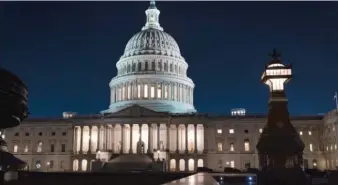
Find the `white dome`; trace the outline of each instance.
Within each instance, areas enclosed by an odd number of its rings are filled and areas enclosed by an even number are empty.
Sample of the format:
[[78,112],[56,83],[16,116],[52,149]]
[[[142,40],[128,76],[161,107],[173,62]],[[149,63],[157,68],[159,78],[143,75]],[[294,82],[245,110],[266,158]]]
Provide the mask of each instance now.
[[121,58],[128,57],[136,55],[144,55],[148,54],[163,55],[177,57],[181,57],[180,50],[178,45],[172,36],[171,36],[167,33],[158,29],[148,28],[134,35],[128,42],[125,49],[124,54]]
[[111,102],[108,110],[102,111],[102,113],[113,113],[136,104],[143,107],[159,112],[180,113],[194,113],[196,111],[193,105],[193,94],[194,84],[192,80],[187,77],[187,73],[188,65],[180,54],[180,50],[178,45],[174,39],[168,33],[164,32],[159,23],[159,17],[160,11],[156,8],[154,0],[152,1],[149,8],[146,10],[147,20],[145,25],[140,32],[134,35],[127,43],[124,53],[116,65],[118,72],[117,76],[113,78],[109,84],[111,91]]

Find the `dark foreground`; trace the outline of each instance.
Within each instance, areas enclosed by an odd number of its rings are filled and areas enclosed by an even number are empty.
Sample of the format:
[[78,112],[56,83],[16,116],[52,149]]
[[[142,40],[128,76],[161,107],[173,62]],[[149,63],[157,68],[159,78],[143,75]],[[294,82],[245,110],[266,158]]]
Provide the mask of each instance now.
[[110,185],[114,184],[119,185],[158,185],[162,184],[179,179],[192,175],[192,173],[157,173],[153,172],[131,173],[77,173],[71,172],[67,173],[63,172],[62,173],[52,172],[45,173],[41,172],[20,172],[18,181],[14,181],[6,184],[13,185],[72,185]]

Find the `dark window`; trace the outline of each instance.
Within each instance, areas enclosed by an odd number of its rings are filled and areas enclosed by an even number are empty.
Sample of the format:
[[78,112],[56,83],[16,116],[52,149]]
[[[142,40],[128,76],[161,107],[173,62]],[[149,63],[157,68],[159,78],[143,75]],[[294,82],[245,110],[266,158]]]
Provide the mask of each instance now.
[[145,71],[149,70],[148,69],[148,62],[145,62]]
[[27,132],[26,131],[25,136],[29,136],[29,133]]
[[247,129],[244,131],[247,135],[248,133],[248,131]]
[[170,64],[170,72],[173,72],[173,64]]
[[164,63],[164,71],[167,72],[168,70],[167,63]]
[[52,132],[51,135],[54,136],[55,136],[55,132]]
[[62,132],[62,136],[66,136],[66,132]]
[[54,166],[54,162],[51,160],[49,163],[49,168],[51,168],[51,170]]
[[41,136],[42,136],[42,132],[39,132],[38,135]]
[[55,149],[54,144],[51,144],[51,152],[54,152]]
[[141,62],[139,62],[138,65],[138,69],[136,70],[141,71]]
[[158,63],[159,67],[159,71],[162,71],[162,62],[160,62]]
[[19,136],[19,132],[17,132],[13,135],[18,136]]
[[155,71],[155,62],[152,62],[152,71]]
[[133,63],[132,66],[132,72],[135,72],[136,67],[136,63]]
[[67,145],[63,144],[61,146],[61,152],[65,152],[66,148],[66,146]]

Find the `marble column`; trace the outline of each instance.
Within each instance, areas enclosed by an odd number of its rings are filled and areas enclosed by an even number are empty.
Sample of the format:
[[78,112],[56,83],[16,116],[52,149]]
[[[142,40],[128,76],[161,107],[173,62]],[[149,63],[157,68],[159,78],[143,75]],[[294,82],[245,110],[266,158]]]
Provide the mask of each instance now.
[[97,144],[97,150],[101,150],[100,146],[101,144],[101,125],[98,125],[97,128],[98,132],[97,135],[98,133]]
[[[194,124],[194,143],[195,147],[194,148],[194,152],[197,153],[197,145],[198,147],[197,142],[197,124]],[[195,163],[197,162],[196,160]]]
[[109,136],[109,129],[108,125],[105,125],[105,141],[106,139],[105,146],[105,150],[108,151]]
[[151,132],[152,134],[151,124],[148,124],[148,144],[147,153],[150,154],[151,152],[151,148],[150,146],[151,142],[150,144],[151,138]]
[[91,147],[92,133],[92,125],[89,125],[89,141],[88,148],[89,146],[88,153],[90,154],[94,151],[91,151]]
[[121,147],[120,152],[122,155],[124,148],[124,128],[125,128],[124,124],[120,124],[121,126]]
[[176,124],[176,153],[179,153],[179,126],[180,125]]
[[132,137],[133,133],[132,135],[133,131],[133,126],[134,128],[133,124],[130,124],[129,132],[130,136],[129,151],[130,155],[131,154],[133,153],[132,144]]
[[188,153],[188,124],[185,124],[185,146],[186,144],[185,148],[185,152]]
[[80,127],[81,130],[80,135],[80,152],[82,155],[83,151],[83,128],[85,127],[81,126]]
[[73,128],[73,153],[77,153],[77,137],[78,133],[77,135],[77,129],[78,129],[75,125]]
[[157,124],[157,150],[160,150],[160,124]]
[[115,133],[115,124],[112,125],[111,134],[111,144],[113,153],[115,153],[115,147],[114,149],[115,145],[115,139],[114,135],[115,137],[114,131]]

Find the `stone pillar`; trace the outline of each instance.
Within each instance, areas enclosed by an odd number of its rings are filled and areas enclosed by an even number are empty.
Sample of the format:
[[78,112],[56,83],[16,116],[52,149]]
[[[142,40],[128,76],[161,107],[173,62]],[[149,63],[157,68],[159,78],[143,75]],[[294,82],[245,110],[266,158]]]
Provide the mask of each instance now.
[[133,133],[132,135],[133,131],[133,124],[130,124],[130,128],[129,131],[130,135],[130,139],[129,146],[130,144],[129,149],[129,153],[132,154],[133,153],[132,144],[132,137]]
[[188,124],[185,124],[185,146],[186,144],[185,148],[185,152],[188,153]]
[[83,128],[85,127],[81,126],[80,127],[81,130],[80,135],[80,154],[84,153],[83,152]]
[[89,146],[88,153],[90,154],[94,151],[91,151],[91,147],[92,133],[92,125],[89,125],[89,141],[88,148]]
[[[194,152],[197,153],[198,152],[197,149],[197,145],[198,147],[197,142],[197,124],[194,124],[194,143],[195,147],[194,148]],[[198,161],[195,161],[196,165],[197,163],[196,162]]]
[[124,126],[125,128],[124,124],[121,124],[121,148],[120,153],[122,154],[124,151]]
[[157,150],[160,150],[160,124],[157,124]]
[[153,133],[152,132],[151,124],[148,124],[148,144],[147,153],[150,154],[151,152],[151,145],[150,147],[151,141],[150,143],[151,139],[151,135],[149,135]]
[[96,127],[98,128],[97,131],[98,129],[98,133],[97,146],[97,150],[101,150],[100,146],[101,142],[100,140],[101,134],[101,126],[100,125]]
[[107,152],[108,150],[109,136],[109,130],[108,132],[109,128],[108,125],[103,126],[105,127],[105,138],[106,142],[105,143],[105,148]]
[[111,139],[112,143],[111,141],[112,149],[113,153],[115,153],[115,139],[114,135],[115,137],[114,131],[115,133],[115,124],[112,124],[111,137]]
[[75,125],[73,128],[73,153],[77,153],[77,128]]
[[161,93],[161,98],[162,100],[165,99],[165,86],[164,82],[161,82],[161,90],[162,88]]
[[179,153],[179,125],[176,124],[176,153]]

